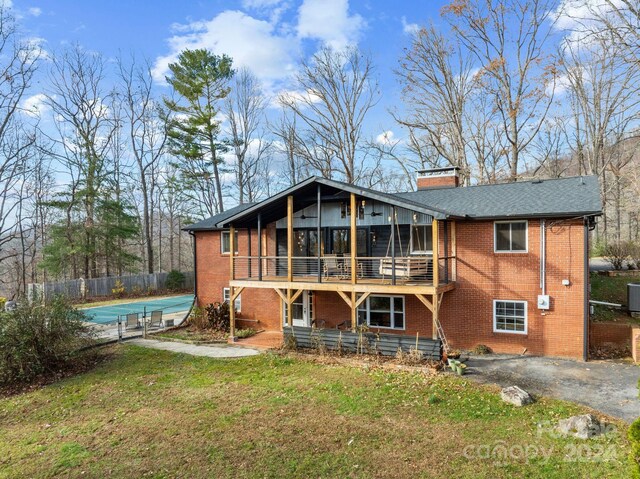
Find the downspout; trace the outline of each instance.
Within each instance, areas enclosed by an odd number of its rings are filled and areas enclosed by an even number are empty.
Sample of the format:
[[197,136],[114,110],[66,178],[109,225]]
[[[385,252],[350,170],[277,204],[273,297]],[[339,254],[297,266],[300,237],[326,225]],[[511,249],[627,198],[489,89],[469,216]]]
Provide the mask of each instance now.
[[588,362],[589,332],[589,264],[589,221],[588,217],[584,217],[584,251],[583,256],[584,263],[583,267],[584,271],[584,303],[583,308],[584,312],[583,325],[583,360]]
[[540,223],[540,284],[541,294],[545,296],[546,284],[546,220],[541,218]]

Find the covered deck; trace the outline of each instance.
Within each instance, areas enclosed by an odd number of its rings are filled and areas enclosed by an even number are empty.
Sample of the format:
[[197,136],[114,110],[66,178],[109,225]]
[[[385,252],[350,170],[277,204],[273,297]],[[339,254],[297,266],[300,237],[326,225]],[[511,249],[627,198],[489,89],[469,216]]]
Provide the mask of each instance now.
[[[235,251],[235,229],[247,229],[249,238],[257,234],[257,253],[252,253],[250,239],[248,256],[230,255],[230,277],[231,301],[246,288],[270,288],[276,291],[290,313],[294,301],[305,291],[336,291],[350,308],[352,330],[357,329],[357,308],[372,294],[413,294],[431,311],[433,319],[433,340],[443,336],[437,317],[443,294],[455,288],[456,270],[456,248],[455,219],[436,209],[406,201],[395,196],[320,178],[312,178],[288,190],[227,219],[221,227],[229,227],[230,250]],[[279,227],[274,255],[267,255],[265,226],[274,223]],[[235,328],[235,319],[232,314],[232,333]]]

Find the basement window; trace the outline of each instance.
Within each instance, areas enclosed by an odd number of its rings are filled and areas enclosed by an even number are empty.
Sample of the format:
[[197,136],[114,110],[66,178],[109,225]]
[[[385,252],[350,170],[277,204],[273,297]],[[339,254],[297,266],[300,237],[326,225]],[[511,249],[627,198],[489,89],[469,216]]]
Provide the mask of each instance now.
[[528,223],[525,219],[518,221],[498,221],[494,223],[494,250],[496,253],[507,252],[528,252],[527,232],[528,228]]
[[358,323],[367,325],[371,327],[393,329],[404,329],[404,296],[385,296],[371,295],[358,307]]
[[522,334],[527,334],[527,301],[516,301],[494,300],[493,304],[494,314],[494,332],[502,332]]
[[[230,299],[230,288],[223,288],[223,302],[225,303],[229,303]],[[237,312],[241,312],[241,295],[242,294],[238,295],[234,303],[236,313]]]

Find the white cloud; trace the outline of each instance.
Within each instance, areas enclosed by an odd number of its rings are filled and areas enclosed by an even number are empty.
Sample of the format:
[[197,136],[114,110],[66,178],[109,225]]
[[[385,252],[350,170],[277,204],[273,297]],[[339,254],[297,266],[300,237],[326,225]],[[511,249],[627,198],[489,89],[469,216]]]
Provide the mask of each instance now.
[[406,17],[402,15],[401,21],[403,29],[403,33],[408,35],[412,35],[416,34],[419,30],[420,28],[418,24],[416,23],[408,23]]
[[283,3],[283,0],[243,0],[242,3],[243,8],[248,9],[266,9],[274,7],[279,5]]
[[2,8],[9,9],[13,7],[13,3],[12,0],[0,0],[0,7]]
[[27,98],[23,101],[22,105],[22,109],[23,113],[31,117],[38,118],[49,108],[46,102],[46,96],[42,93],[38,93]]
[[377,144],[388,146],[393,144],[397,142],[397,140],[395,140],[395,136],[394,132],[390,130],[387,130],[377,135],[375,140]]
[[589,41],[597,25],[597,19],[605,17],[615,25],[618,20],[615,15],[610,15],[614,8],[624,8],[623,0],[612,0],[609,2],[603,2],[600,0],[561,0],[551,17],[555,20],[554,27],[558,30],[566,32],[566,38],[570,41],[575,41],[583,43]]
[[32,7],[27,10],[27,11],[29,15],[36,17],[40,16],[42,13],[42,12],[41,8],[37,7]]
[[298,10],[299,15],[297,28],[298,36],[303,39],[307,38],[316,39],[333,48],[342,49],[357,42],[363,29],[366,25],[365,20],[358,14],[350,15],[348,0],[304,0]]
[[242,12],[227,10],[208,21],[199,21],[177,26],[173,30],[175,34],[168,39],[170,53],[157,58],[153,70],[153,77],[161,83],[169,72],[168,64],[175,62],[180,52],[186,49],[206,48],[217,54],[225,53],[233,58],[234,67],[247,67],[266,85],[288,77],[295,69],[295,58],[298,53],[298,45],[294,38],[276,31],[275,25],[270,22],[254,18]]
[[546,95],[553,95],[557,97],[564,95],[569,89],[571,85],[569,78],[567,74],[561,74],[556,78],[555,83],[549,83],[546,88]]
[[281,100],[290,103],[296,103],[303,102],[308,104],[311,103],[317,103],[321,101],[321,98],[312,92],[311,91],[291,90],[283,90],[277,94],[276,102],[279,106]]

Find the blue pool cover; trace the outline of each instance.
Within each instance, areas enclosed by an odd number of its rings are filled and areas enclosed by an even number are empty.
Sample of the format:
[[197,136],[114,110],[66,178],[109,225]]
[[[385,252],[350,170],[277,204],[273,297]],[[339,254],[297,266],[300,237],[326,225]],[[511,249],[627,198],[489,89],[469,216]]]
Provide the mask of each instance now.
[[119,316],[125,315],[131,313],[139,313],[141,318],[145,310],[147,315],[150,315],[151,311],[162,310],[164,314],[168,314],[180,312],[185,312],[189,310],[194,299],[193,295],[183,295],[154,299],[150,299],[138,301],[81,309],[87,316],[89,321],[99,324],[105,324],[116,323]]

